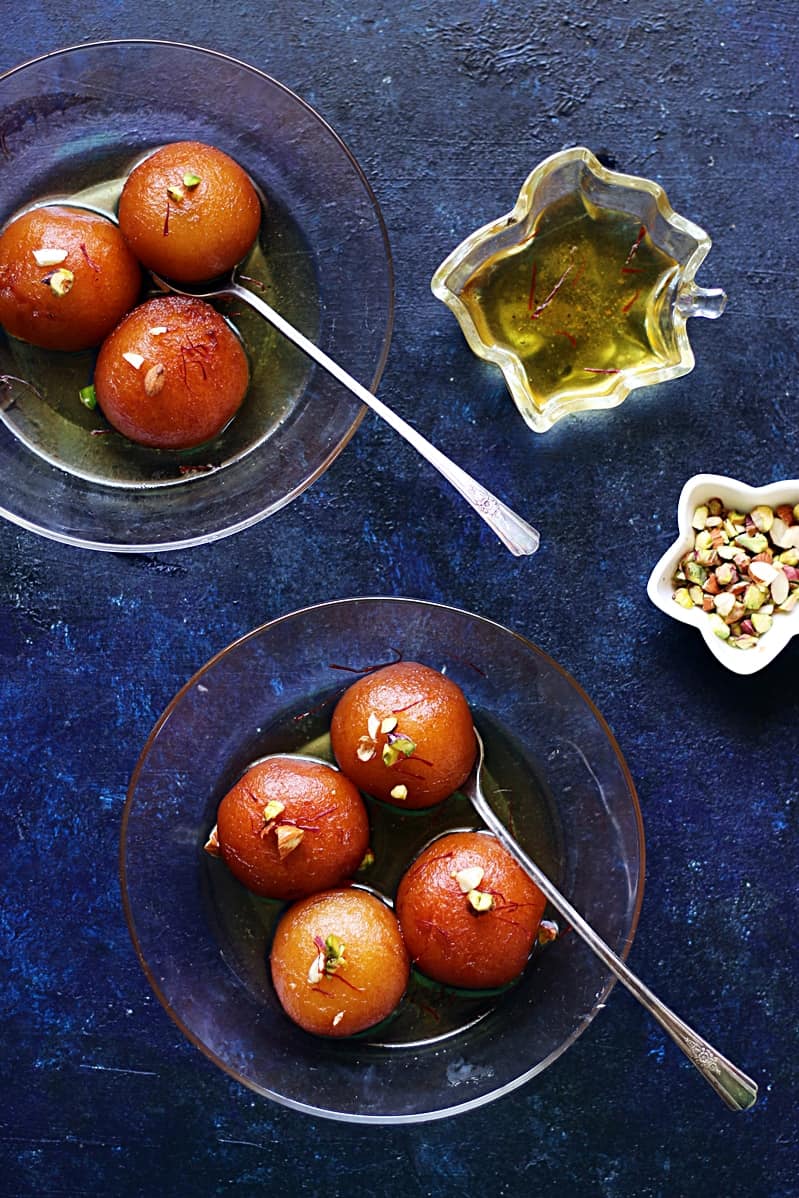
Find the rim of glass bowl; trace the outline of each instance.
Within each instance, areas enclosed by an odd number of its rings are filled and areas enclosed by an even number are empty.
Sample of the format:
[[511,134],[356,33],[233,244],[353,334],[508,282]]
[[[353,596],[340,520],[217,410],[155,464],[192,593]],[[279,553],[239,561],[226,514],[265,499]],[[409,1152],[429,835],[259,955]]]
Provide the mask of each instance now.
[[[312,105],[287,86],[264,71],[232,55],[192,43],[153,38],[110,38],[77,43],[38,55],[0,73],[0,85],[8,78],[45,61],[95,48],[131,45],[188,50],[230,63],[262,78],[288,96],[304,110],[339,147],[352,166],[372,207],[384,248],[387,279],[387,303],[386,324],[381,349],[368,386],[373,392],[377,390],[387,362],[393,331],[395,307],[395,279],[392,253],[386,224],[376,196],[361,166],[343,139]],[[353,437],[365,416],[367,408],[361,404],[350,426],[332,450],[306,478],[263,510],[221,529],[168,541],[125,544],[58,532],[7,508],[0,497],[0,516],[16,525],[43,537],[80,548],[117,553],[142,553],[165,552],[211,543],[233,535],[260,522],[290,503],[312,485],[327,470]]]
[[174,1008],[160,987],[142,951],[127,887],[126,850],[127,829],[139,777],[153,744],[183,698],[221,660],[247,642],[294,619],[316,611],[365,603],[388,603],[438,610],[480,622],[516,639],[563,678],[587,707],[602,731],[618,763],[630,798],[636,829],[640,864],[628,935],[618,954],[623,959],[627,958],[634,942],[643,901],[646,872],[646,850],[643,818],[633,778],[611,729],[597,707],[569,672],[531,640],[494,620],[447,604],[411,598],[377,595],[365,595],[311,604],[270,620],[239,637],[209,659],[177,692],[154,725],[138,758],[129,782],[121,823],[119,853],[119,875],[124,914],[137,958],[150,986],[167,1014],[187,1039],[226,1074],[240,1084],[260,1095],[303,1114],[356,1124],[389,1125],[428,1122],[479,1108],[514,1091],[542,1072],[565,1052],[582,1034],[604,1006],[617,980],[611,973],[597,994],[590,1012],[555,1050],[521,1075],[485,1094],[438,1110],[396,1115],[364,1115],[312,1106],[273,1091],[244,1076],[225,1062],[196,1035]]

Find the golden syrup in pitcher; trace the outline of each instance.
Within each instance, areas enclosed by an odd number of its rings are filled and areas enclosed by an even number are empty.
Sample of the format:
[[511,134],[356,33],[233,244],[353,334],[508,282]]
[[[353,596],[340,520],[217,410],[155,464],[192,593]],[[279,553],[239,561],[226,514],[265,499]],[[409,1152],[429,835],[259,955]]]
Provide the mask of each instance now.
[[665,341],[663,311],[670,284],[680,271],[676,260],[656,246],[637,216],[593,206],[580,191],[552,203],[539,214],[532,235],[521,244],[493,256],[470,277],[461,295],[482,340],[515,353],[522,363],[537,406],[541,409],[559,393],[608,394],[621,373],[645,372],[675,361],[676,348]]

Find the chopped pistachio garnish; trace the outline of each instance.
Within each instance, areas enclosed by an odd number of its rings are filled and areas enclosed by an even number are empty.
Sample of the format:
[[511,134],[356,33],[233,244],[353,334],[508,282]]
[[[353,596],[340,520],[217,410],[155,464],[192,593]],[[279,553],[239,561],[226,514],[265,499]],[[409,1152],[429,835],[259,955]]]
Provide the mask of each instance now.
[[473,889],[468,892],[467,899],[474,910],[478,913],[483,913],[492,909],[494,905],[494,900],[493,895],[484,892],[477,889]]
[[192,189],[198,186],[202,179],[197,175],[191,172],[188,172],[183,175],[183,184],[188,189]]
[[325,972],[328,976],[332,976],[339,968],[343,967],[347,964],[345,957],[346,944],[337,936],[331,933],[326,938],[324,942],[325,956]]
[[131,365],[134,369],[139,370],[143,364],[145,359],[142,355],[134,352],[122,352],[122,358]]
[[697,607],[708,613],[712,632],[735,649],[755,648],[758,639],[773,627],[775,614],[790,611],[799,601],[799,524],[796,515],[798,505],[784,504],[773,507],[761,503],[747,513],[725,508],[721,500],[714,497],[696,508],[692,516],[693,546],[682,558],[675,573],[673,599],[686,610]]
[[281,860],[282,860],[297,848],[303,839],[304,831],[296,826],[287,824],[277,826],[276,831],[278,854]]
[[389,733],[387,742],[383,745],[382,754],[383,764],[388,767],[395,765],[403,756],[407,758],[413,754],[417,747],[414,741],[407,737],[399,734]]
[[45,278],[43,281],[47,283],[56,295],[61,296],[65,296],[71,289],[74,283],[74,275],[72,271],[67,268],[61,267]]
[[67,251],[62,249],[46,247],[34,250],[33,255],[38,266],[53,266],[58,265],[67,259]]
[[361,870],[368,868],[374,864],[375,858],[373,850],[370,847],[366,852],[358,868]]
[[345,957],[346,945],[339,937],[331,933],[323,940],[320,935],[314,936],[314,944],[318,951],[309,969],[307,980],[312,985],[316,985],[326,976],[332,976],[340,969],[344,968],[347,964]]
[[86,408],[92,410],[96,408],[97,404],[96,391],[94,385],[90,384],[80,389],[79,394],[81,402]]
[[484,875],[484,870],[478,866],[464,868],[450,875],[455,879],[463,894],[467,894],[471,891],[476,891],[483,879]]
[[285,809],[285,804],[277,800],[270,800],[265,806],[263,810],[263,816],[265,823],[269,823],[282,814]]
[[184,197],[183,189],[174,185],[167,186],[167,191],[169,198],[176,202],[182,201]]

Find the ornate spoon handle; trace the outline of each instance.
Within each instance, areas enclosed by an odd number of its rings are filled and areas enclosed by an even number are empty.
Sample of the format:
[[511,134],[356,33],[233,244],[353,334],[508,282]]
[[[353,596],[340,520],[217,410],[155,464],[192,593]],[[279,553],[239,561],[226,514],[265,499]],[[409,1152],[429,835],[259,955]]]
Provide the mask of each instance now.
[[539,535],[537,531],[439,450],[258,296],[234,282],[224,288],[224,293],[234,295],[254,308],[286,337],[353,393],[414,447],[462,496],[515,556],[534,554],[539,546]]
[[[551,903],[565,918],[574,930],[617,978],[653,1016],[727,1105],[733,1110],[745,1110],[755,1103],[758,1091],[757,1084],[695,1032],[642,983],[587,922],[518,844],[489,805],[480,788],[479,773],[476,769],[463,788],[484,822],[528,874]],[[482,764],[483,749],[479,735],[475,732],[479,749],[479,764]]]

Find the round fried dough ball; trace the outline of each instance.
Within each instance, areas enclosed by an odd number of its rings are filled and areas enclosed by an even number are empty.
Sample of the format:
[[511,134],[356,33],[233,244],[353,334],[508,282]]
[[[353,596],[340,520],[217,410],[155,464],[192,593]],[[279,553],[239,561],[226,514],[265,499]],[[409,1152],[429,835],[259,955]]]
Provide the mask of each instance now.
[[439,804],[461,785],[470,772],[476,753],[472,719],[466,699],[458,686],[436,670],[415,662],[401,662],[381,668],[363,677],[346,690],[336,706],[331,723],[332,746],[340,768],[367,794],[408,810]]
[[356,787],[332,766],[288,756],[270,758],[251,767],[222,800],[218,810],[216,834],[220,853],[232,873],[251,891],[262,896],[290,900],[336,885],[355,874],[362,861],[369,844],[369,825],[365,806]]
[[96,399],[109,422],[130,440],[155,448],[184,449],[203,444],[217,435],[232,419],[244,399],[249,384],[249,369],[246,355],[235,333],[214,308],[200,299],[165,295],[145,302],[123,319],[101,346],[95,370]]
[[134,254],[147,268],[181,283],[199,282],[229,271],[246,255],[258,235],[261,218],[261,202],[247,174],[231,157],[216,148],[196,141],[181,141],[161,147],[132,170],[124,186],[118,208],[120,228]]
[[426,975],[442,983],[461,988],[490,989],[503,986],[522,972],[532,949],[545,906],[544,895],[493,835],[475,832],[450,833],[432,842],[406,871],[397,890],[396,909],[407,948],[415,965]]
[[409,976],[409,961],[396,918],[388,906],[368,892],[352,888],[326,891],[302,900],[289,908],[278,925],[271,950],[271,973],[277,995],[288,1016],[303,1028],[318,1035],[337,1037],[352,1035],[379,1023],[395,1009],[406,989]]
[[32,209],[11,222],[0,235],[0,322],[11,335],[45,349],[68,351],[82,350],[98,345],[137,300],[141,286],[141,271],[115,223],[99,214],[69,206],[53,205]]

